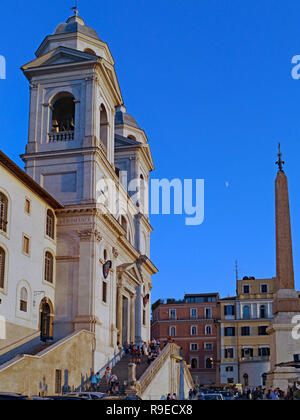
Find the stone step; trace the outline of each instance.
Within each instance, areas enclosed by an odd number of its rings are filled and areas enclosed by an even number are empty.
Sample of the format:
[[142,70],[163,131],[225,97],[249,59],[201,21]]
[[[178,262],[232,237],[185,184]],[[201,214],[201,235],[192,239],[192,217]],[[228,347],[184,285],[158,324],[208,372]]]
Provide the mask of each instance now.
[[[126,355],[116,364],[112,370],[112,373],[118,377],[119,381],[119,394],[124,395],[128,393],[128,390],[126,390],[126,385],[124,385],[128,380],[128,364],[131,363],[131,355]],[[149,365],[147,361],[147,356],[142,356],[141,360],[141,364],[136,365],[136,375],[137,381],[141,377],[148,367]],[[110,389],[110,385],[106,383],[105,377],[102,377],[97,391],[106,393]]]

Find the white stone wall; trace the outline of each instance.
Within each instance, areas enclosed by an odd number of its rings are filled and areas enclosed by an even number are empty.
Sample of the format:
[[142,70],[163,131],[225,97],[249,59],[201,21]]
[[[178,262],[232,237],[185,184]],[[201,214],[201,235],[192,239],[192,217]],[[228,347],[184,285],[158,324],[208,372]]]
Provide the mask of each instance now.
[[[54,301],[56,281],[54,268],[54,284],[44,282],[44,260],[45,252],[50,251],[55,257],[56,253],[56,242],[50,238],[46,236],[46,214],[49,207],[47,203],[3,167],[0,165],[0,189],[8,198],[8,233],[0,232],[0,246],[6,250],[6,270],[5,287],[0,292],[0,314],[4,316],[7,322],[21,326],[27,329],[39,329],[39,308],[41,300],[45,297],[49,298],[54,307]],[[20,291],[22,287],[26,288],[28,295],[27,312],[20,311]],[[30,238],[30,256],[25,255],[22,251],[22,245],[23,233]],[[31,215],[25,214],[25,197],[31,201]]]

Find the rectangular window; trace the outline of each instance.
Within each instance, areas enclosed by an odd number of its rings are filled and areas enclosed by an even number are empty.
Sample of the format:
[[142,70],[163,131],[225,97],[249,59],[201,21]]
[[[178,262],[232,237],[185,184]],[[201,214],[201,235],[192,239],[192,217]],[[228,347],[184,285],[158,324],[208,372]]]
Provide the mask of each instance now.
[[198,344],[196,343],[192,343],[190,347],[191,351],[197,351],[198,349]]
[[224,351],[224,355],[225,359],[233,359],[234,357],[234,349],[232,348],[226,348]]
[[251,348],[245,348],[243,349],[242,350],[242,358],[246,358],[253,357],[253,349]]
[[212,312],[211,308],[205,308],[205,318],[207,319],[211,319],[212,317]]
[[169,316],[171,320],[175,320],[176,318],[176,309],[171,309],[169,312]]
[[57,394],[61,394],[62,390],[62,371],[57,369],[56,368],[55,375],[55,393]]
[[300,362],[300,354],[294,354],[293,358],[294,356],[294,362]]
[[228,378],[227,381],[228,384],[233,384],[234,382],[234,378]]
[[243,285],[243,293],[245,294],[249,294],[250,292],[250,286],[248,285]]
[[146,312],[147,311],[143,310],[143,326],[146,326]]
[[30,241],[29,237],[28,237],[24,235],[23,238],[23,253],[27,255],[31,254],[30,253]]
[[262,357],[270,356],[270,348],[268,347],[261,347],[263,348],[259,348],[259,356]]
[[191,309],[191,310],[190,314],[192,319],[197,319],[197,309]]
[[233,366],[227,366],[226,368],[226,372],[233,372]]
[[213,344],[211,343],[205,343],[204,347],[205,349],[205,351],[212,351],[213,349]]
[[234,305],[228,305],[224,306],[224,315],[227,316],[233,316],[235,314],[234,311]]
[[268,326],[259,326],[258,329],[258,335],[262,336],[263,335],[268,335],[267,332],[267,330]]
[[268,285],[266,284],[261,284],[261,293],[268,293]]
[[224,330],[225,336],[235,336],[235,327],[226,327]]
[[250,327],[248,326],[243,326],[245,327],[241,327],[241,335],[244,336],[250,336]]
[[104,280],[103,282],[102,295],[102,299],[103,303],[107,303],[107,284]]
[[30,215],[31,211],[31,201],[29,199],[25,199],[25,213],[29,215]]

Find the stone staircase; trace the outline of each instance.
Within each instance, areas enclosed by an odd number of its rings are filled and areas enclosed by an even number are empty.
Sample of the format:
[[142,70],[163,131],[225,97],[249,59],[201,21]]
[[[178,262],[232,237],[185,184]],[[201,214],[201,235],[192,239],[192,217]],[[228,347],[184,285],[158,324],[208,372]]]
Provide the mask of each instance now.
[[[119,381],[119,395],[131,394],[127,389],[128,377],[128,364],[131,363],[131,355],[126,355],[113,367],[112,372],[114,374],[118,377]],[[149,366],[146,356],[142,356],[141,364],[136,365],[136,379],[139,380],[139,379],[147,369]],[[100,392],[106,393],[110,387],[106,382],[106,378],[102,376],[98,390]]]

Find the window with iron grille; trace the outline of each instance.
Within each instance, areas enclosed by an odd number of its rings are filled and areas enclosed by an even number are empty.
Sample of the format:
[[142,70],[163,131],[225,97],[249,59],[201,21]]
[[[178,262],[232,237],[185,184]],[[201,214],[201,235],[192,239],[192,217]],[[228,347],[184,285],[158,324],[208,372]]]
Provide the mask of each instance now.
[[3,248],[0,247],[0,288],[2,289],[4,288],[5,272],[5,264],[6,254]]
[[4,231],[2,232],[7,232],[8,216],[8,200],[6,196],[2,193],[0,193],[0,230]]
[[45,281],[50,282],[48,283],[53,283],[53,260],[54,262],[53,256],[48,250],[45,254]]
[[52,211],[48,209],[47,214],[46,229],[46,233],[50,238],[54,239],[55,233],[55,217]]

